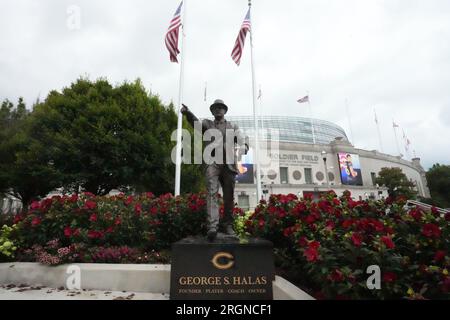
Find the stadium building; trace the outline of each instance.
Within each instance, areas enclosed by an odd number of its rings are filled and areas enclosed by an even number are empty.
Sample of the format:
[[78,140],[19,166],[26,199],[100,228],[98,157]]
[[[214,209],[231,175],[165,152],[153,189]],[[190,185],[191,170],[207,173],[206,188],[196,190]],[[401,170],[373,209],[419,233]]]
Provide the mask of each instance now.
[[[267,199],[272,194],[285,194],[292,193],[300,196],[311,195],[316,198],[323,192],[333,189],[340,196],[344,190],[350,190],[355,199],[365,199],[369,198],[378,199],[388,196],[387,187],[376,185],[375,180],[380,170],[384,167],[399,167],[414,185],[419,196],[430,197],[424,170],[420,163],[420,158],[413,158],[410,162],[399,157],[381,153],[375,150],[364,150],[356,148],[350,143],[343,129],[335,124],[330,122],[316,119],[286,116],[263,116],[259,118],[260,138],[259,157],[261,165],[261,178],[263,197]],[[254,208],[257,202],[253,156],[253,149],[243,160],[239,167],[241,172],[238,176],[235,191],[235,200],[241,208]],[[226,119],[237,125],[250,139],[254,139],[254,121],[252,116],[231,116]]]

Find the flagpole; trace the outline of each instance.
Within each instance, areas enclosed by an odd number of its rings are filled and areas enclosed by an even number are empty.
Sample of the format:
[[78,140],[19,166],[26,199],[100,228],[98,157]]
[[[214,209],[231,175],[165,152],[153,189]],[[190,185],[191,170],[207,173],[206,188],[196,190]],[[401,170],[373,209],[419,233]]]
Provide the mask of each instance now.
[[375,119],[377,130],[378,136],[380,147],[381,152],[384,153],[382,142],[380,128],[379,129],[379,124],[376,113],[375,108],[374,109]]
[[[251,59],[252,80],[253,102],[253,113],[255,132],[255,161],[256,177],[257,205],[261,199],[262,192],[261,191],[261,180],[259,158],[259,138],[258,121],[256,111],[256,96],[255,73],[254,62],[253,45],[253,22],[250,31],[250,37]],[[251,0],[248,1],[250,20],[251,22],[251,11],[250,13],[251,5]]]
[[350,132],[351,136],[351,141],[353,145],[354,147],[355,145],[354,136],[353,134],[352,125],[351,123],[349,109],[348,105],[348,101],[349,100],[345,99],[346,109],[347,116],[349,127]]
[[261,85],[259,85],[258,99],[260,100],[259,105],[259,111],[258,116],[261,123],[261,140],[264,140],[265,135],[264,126],[264,122],[262,114],[262,98]]
[[176,196],[180,195],[181,175],[181,166],[182,136],[182,119],[181,108],[183,100],[184,78],[184,60],[186,48],[185,34],[186,26],[186,12],[187,0],[183,0],[183,5],[182,9],[183,11],[182,18],[183,16],[182,25],[181,39],[180,66],[179,85],[178,104],[178,113],[177,134],[176,157],[175,188],[174,195]]
[[400,156],[401,154],[399,146],[398,141],[398,140],[396,132],[396,128],[394,120],[393,121],[393,127],[395,139],[397,150],[399,154]]
[[312,109],[310,101],[310,96],[309,91],[307,91],[309,111],[310,111],[310,122],[312,133],[313,143],[315,146],[316,142],[315,136],[314,121],[312,115]]

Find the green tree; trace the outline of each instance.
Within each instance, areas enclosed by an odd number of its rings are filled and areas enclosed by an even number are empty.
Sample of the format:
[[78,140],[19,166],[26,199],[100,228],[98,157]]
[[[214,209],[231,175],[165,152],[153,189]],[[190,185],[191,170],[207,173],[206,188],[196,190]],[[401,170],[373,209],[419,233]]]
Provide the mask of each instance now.
[[388,188],[388,192],[390,196],[395,197],[399,195],[405,196],[409,199],[415,197],[417,193],[414,189],[414,183],[408,179],[401,169],[396,167],[392,168],[385,168],[387,167],[381,169],[375,182],[381,186],[385,186]]
[[[172,106],[167,107],[163,105],[157,96],[147,94],[139,79],[131,83],[126,82],[114,87],[103,78],[93,82],[87,79],[79,79],[61,92],[52,91],[45,100],[34,108],[31,124],[32,140],[45,147],[42,152],[58,173],[62,174],[62,184],[66,190],[76,191],[80,188],[103,196],[113,189],[125,189],[129,187],[137,191],[151,191],[157,194],[173,192],[174,186],[175,167],[171,160],[171,152],[176,143],[170,140],[172,132],[177,127],[177,117]],[[200,172],[186,167],[182,176],[184,191],[197,191]]]
[[438,163],[435,164],[427,171],[426,176],[431,195],[432,200],[433,204],[437,206],[446,208],[450,207],[450,165],[441,165]]
[[16,107],[8,100],[3,101],[0,111],[0,159],[0,192],[14,196],[19,199],[26,205],[34,198],[44,196],[50,191],[59,185],[60,182],[58,173],[49,163],[50,159],[46,159],[43,150],[47,147],[32,139],[33,133],[30,124],[30,112],[27,110],[22,98],[20,98]]

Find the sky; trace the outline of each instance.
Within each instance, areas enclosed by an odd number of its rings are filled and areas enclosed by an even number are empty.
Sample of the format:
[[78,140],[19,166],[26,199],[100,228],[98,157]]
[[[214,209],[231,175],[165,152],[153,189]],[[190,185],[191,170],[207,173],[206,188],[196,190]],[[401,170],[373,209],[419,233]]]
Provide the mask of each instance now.
[[[392,121],[400,126],[397,135],[400,151],[409,159],[416,154],[426,169],[435,163],[450,164],[450,0],[280,0],[253,0],[252,12],[253,50],[256,88],[261,87],[262,96],[257,105],[263,115],[309,116],[330,121],[342,127],[355,147],[398,155]],[[61,90],[81,76],[94,80],[103,76],[115,85],[140,78],[148,91],[159,95],[163,103],[178,102],[180,64],[170,62],[164,39],[170,21],[178,5],[179,0],[0,0],[0,99],[17,100],[21,95],[30,106],[37,98],[44,99],[50,90]],[[209,116],[209,105],[218,97],[229,106],[228,116],[252,115],[253,106],[250,44],[248,35],[239,67],[231,60],[231,51],[248,7],[247,0],[186,0],[185,4],[183,53],[184,57],[184,81],[183,100],[198,117]],[[405,153],[402,129],[411,142],[409,153]],[[297,99],[309,94],[310,104],[298,104]],[[374,111],[377,115],[381,136],[381,145],[378,136]],[[207,82],[207,102],[203,100]]]

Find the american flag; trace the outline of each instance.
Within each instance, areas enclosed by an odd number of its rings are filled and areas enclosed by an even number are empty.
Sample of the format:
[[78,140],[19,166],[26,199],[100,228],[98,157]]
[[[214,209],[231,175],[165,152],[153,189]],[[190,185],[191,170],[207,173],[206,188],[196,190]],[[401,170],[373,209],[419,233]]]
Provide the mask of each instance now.
[[304,97],[297,100],[298,104],[299,103],[309,102],[309,96],[307,95],[308,96],[304,96]]
[[245,17],[240,30],[234,46],[232,52],[231,56],[237,65],[239,65],[242,54],[246,36],[247,32],[249,31],[251,27],[250,14],[250,7]]
[[178,42],[179,28],[181,25],[181,9],[183,2],[181,2],[172,19],[165,38],[165,43],[170,55],[170,58],[171,62],[178,62],[177,57],[177,56],[180,52],[178,48]]

